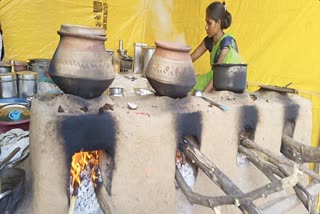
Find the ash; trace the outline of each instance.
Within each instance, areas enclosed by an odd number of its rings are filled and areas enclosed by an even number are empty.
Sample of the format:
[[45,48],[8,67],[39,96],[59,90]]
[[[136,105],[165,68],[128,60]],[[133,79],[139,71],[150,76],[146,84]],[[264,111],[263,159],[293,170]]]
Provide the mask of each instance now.
[[[177,158],[176,163],[177,169],[179,170],[188,186],[191,188],[192,188],[195,182],[195,178],[193,169],[192,165],[187,162],[184,162],[181,158]],[[185,196],[182,191],[178,191],[178,198],[180,198],[177,205],[178,205],[178,213],[181,214],[191,214],[193,213],[192,208],[193,210],[193,207]]]
[[188,186],[192,188],[195,182],[195,178],[194,173],[192,166],[188,162],[184,162],[180,159],[177,159],[176,165],[183,177]]
[[89,169],[88,169],[81,171],[81,182],[80,187],[79,187],[76,201],[74,210],[74,214],[103,214],[103,212],[100,208],[100,206],[96,197],[94,184],[91,180],[91,174]]

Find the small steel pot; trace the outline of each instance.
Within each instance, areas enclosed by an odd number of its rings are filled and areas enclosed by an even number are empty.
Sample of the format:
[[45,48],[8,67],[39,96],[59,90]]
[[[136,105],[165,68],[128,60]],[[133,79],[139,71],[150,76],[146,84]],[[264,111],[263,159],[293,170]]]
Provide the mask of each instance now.
[[246,88],[247,70],[247,64],[213,64],[214,76],[213,81],[214,79],[214,86],[216,90],[226,90],[238,93],[242,93],[245,89]]
[[18,86],[18,94],[20,98],[26,98],[34,96],[37,92],[37,78],[38,74],[37,72],[25,71],[20,71],[22,72],[17,72]]
[[1,73],[0,76],[0,98],[12,98],[17,97],[17,87],[16,74],[11,72],[7,73]]
[[0,62],[0,73],[6,73],[11,72],[12,68],[12,65],[8,63],[1,61]]
[[152,57],[155,50],[155,47],[151,46],[146,46],[148,47],[143,47],[142,50],[142,76],[145,77],[145,72],[149,62],[151,58]]
[[109,95],[112,96],[123,96],[124,89],[120,87],[112,87],[110,88],[109,89]]

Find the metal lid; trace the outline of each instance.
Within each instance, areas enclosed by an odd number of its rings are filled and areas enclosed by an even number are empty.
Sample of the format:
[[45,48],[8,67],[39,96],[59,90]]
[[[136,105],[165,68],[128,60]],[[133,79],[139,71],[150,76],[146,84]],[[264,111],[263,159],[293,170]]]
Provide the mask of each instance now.
[[38,74],[37,72],[27,71],[19,71],[21,72],[16,72],[17,74],[17,78],[20,79],[27,79],[32,80],[37,79]]
[[6,72],[8,73],[1,73],[0,76],[0,81],[9,81],[16,80],[16,74],[11,72]]

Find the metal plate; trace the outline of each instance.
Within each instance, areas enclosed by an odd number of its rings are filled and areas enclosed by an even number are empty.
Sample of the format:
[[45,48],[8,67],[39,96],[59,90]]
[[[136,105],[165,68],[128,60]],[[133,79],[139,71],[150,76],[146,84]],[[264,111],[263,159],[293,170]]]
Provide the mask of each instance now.
[[284,87],[277,86],[265,85],[259,85],[260,88],[266,90],[274,91],[282,93],[292,93],[296,94],[298,93],[296,89]]
[[14,122],[21,121],[25,120],[30,119],[30,110],[27,106],[19,104],[8,104],[10,105],[6,105],[0,108],[0,121],[3,122]]

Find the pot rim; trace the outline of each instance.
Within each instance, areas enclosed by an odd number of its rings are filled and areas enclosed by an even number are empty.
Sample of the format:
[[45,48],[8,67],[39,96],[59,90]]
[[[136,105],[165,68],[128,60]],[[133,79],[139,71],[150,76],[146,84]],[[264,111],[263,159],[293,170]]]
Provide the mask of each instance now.
[[106,36],[106,33],[104,29],[103,28],[93,27],[86,26],[80,25],[66,24],[62,24],[60,28],[60,30],[61,32],[74,33],[90,35],[101,36]]
[[107,40],[106,36],[102,36],[90,35],[86,34],[74,33],[61,31],[57,31],[57,33],[61,36],[70,36],[75,37],[88,39],[92,40],[96,40],[105,41]]
[[5,68],[11,68],[12,66],[12,65],[6,62],[2,61],[0,61],[0,67]]
[[178,51],[185,52],[189,52],[191,51],[191,47],[183,43],[174,42],[170,41],[164,41],[159,40],[155,41],[155,43],[156,47],[159,47],[164,49]]
[[0,125],[9,125],[9,126],[13,125],[17,125],[26,123],[30,122],[30,119],[24,119],[26,120],[13,121],[15,122],[11,121],[0,121]]
[[16,72],[17,78],[17,79],[22,80],[33,80],[37,79],[38,73],[33,71],[18,71],[20,72]]
[[237,63],[233,64],[219,63],[215,63],[211,65],[214,66],[219,66],[224,67],[239,66],[247,66],[247,64],[245,63]]

